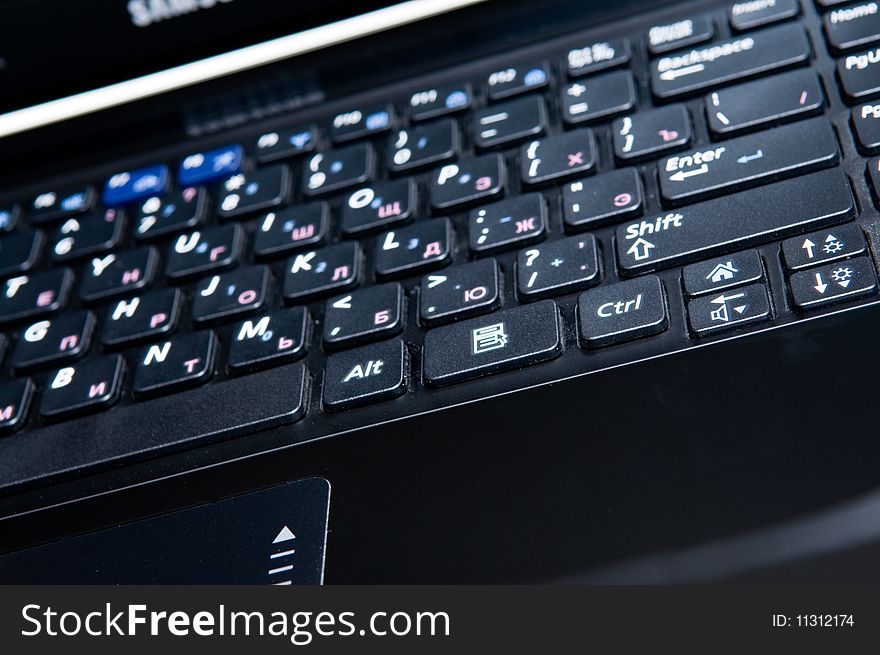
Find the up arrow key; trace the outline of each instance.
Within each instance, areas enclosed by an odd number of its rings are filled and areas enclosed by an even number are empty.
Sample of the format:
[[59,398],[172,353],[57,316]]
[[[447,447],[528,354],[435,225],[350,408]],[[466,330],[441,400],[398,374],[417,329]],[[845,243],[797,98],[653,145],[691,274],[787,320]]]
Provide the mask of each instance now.
[[813,249],[816,244],[808,238],[803,241],[802,247],[806,252],[808,257],[811,259],[814,257],[814,253]]

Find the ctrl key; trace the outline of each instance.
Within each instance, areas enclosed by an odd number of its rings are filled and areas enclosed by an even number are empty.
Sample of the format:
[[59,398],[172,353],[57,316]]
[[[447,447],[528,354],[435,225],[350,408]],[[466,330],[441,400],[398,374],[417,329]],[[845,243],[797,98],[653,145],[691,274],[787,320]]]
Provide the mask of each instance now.
[[668,328],[669,322],[666,296],[663,284],[658,277],[651,275],[589,290],[581,294],[578,301],[579,333],[582,345],[593,348],[604,346],[658,334]]

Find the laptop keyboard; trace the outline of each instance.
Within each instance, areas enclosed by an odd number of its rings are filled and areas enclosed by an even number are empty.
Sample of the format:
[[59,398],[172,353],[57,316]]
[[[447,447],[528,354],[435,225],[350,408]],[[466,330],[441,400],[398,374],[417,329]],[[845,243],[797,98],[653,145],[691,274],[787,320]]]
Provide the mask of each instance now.
[[876,271],[865,230],[880,192],[880,159],[864,159],[880,152],[880,106],[863,103],[880,92],[880,16],[874,4],[756,0],[697,15],[684,12],[635,32],[595,31],[504,55],[506,65],[475,64],[358,99],[246,132],[200,149],[184,143],[176,153],[101,177],[54,184],[27,198],[12,192],[0,196],[0,350],[3,356],[0,414],[0,487],[6,489],[290,423],[293,442],[401,417],[780,325],[877,299]]

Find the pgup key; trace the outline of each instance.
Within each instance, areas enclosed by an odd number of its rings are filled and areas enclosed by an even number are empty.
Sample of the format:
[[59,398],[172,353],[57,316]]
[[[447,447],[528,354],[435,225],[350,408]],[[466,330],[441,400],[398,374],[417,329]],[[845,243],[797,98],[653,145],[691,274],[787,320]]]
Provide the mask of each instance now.
[[342,296],[327,301],[325,307],[323,341],[328,348],[337,348],[380,339],[400,331],[402,324],[403,291],[400,284],[394,283],[370,287]]

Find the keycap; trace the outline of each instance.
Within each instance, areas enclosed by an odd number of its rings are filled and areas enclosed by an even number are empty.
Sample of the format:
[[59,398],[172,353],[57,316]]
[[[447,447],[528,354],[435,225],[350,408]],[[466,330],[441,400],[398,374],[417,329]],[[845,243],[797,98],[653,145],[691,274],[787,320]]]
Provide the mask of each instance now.
[[492,252],[515,246],[533,242],[546,237],[547,211],[546,202],[541,194],[532,193],[501,201],[470,211],[468,221],[469,246],[472,251],[482,253]]
[[735,189],[760,184],[768,180],[803,173],[833,165],[839,159],[839,149],[834,130],[826,119],[819,117],[779,127],[763,132],[731,139],[713,147],[705,147],[663,159],[658,165],[661,196],[670,203],[675,204],[729,192]]
[[616,71],[566,85],[562,88],[561,101],[563,119],[568,125],[601,119],[630,111],[635,106],[636,100],[635,86],[632,74],[628,71]]
[[7,279],[3,284],[0,300],[0,325],[55,312],[66,304],[70,288],[73,282],[73,273],[68,268],[58,268],[51,270]]
[[112,253],[94,258],[84,266],[79,289],[79,296],[85,302],[93,302],[135,292],[144,288],[152,283],[158,264],[158,256],[154,248],[149,246],[121,252],[117,254]]
[[292,128],[263,132],[255,141],[254,153],[258,162],[265,163],[294,157],[308,153],[314,150],[317,142],[317,128],[313,126]]
[[266,299],[270,279],[268,267],[261,265],[240,267],[234,270],[202,279],[196,286],[193,296],[192,307],[192,317],[195,326],[202,326],[261,311]]
[[328,356],[325,368],[322,399],[324,407],[329,410],[339,410],[351,408],[396,397],[403,394],[406,389],[406,377],[407,355],[406,349],[400,338]]
[[498,307],[501,301],[500,290],[500,275],[497,262],[493,259],[485,259],[451,267],[441,272],[426,275],[422,278],[419,289],[419,314],[421,322],[425,325],[431,326],[488,312]]
[[44,241],[42,231],[19,230],[12,233],[3,235],[0,239],[0,276],[4,277],[12,274],[25,272],[31,269],[38,262]]
[[138,354],[132,391],[141,398],[203,384],[208,381],[213,374],[214,361],[217,347],[217,339],[213,331],[205,330],[182,335],[160,343],[144,346]]
[[838,169],[831,169],[741,192],[725,198],[710,200],[617,227],[615,242],[619,269],[628,273],[651,270],[708,257],[720,252],[736,250],[758,242],[782,238],[820,226],[844,221],[854,215],[855,209],[852,193],[845,175]]
[[563,215],[566,228],[579,229],[589,229],[610,222],[641,214],[643,210],[643,199],[644,195],[641,177],[636,169],[628,168],[612,171],[589,178],[568,183],[563,188]]
[[48,375],[39,409],[41,417],[54,419],[96,411],[114,405],[120,394],[126,364],[120,355],[105,355],[59,369]]
[[95,325],[95,316],[90,312],[82,310],[63,314],[50,320],[41,320],[21,330],[18,341],[12,354],[10,362],[16,374],[26,373],[42,367],[53,366],[79,358],[88,350]]
[[527,184],[539,184],[572,176],[587,174],[595,169],[598,158],[596,140],[592,128],[583,128],[532,141],[521,146],[519,157],[522,181]]
[[859,151],[864,154],[877,154],[880,150],[880,104],[865,104],[851,109],[851,119]]
[[0,232],[9,232],[17,226],[21,213],[19,205],[15,204],[0,206]]
[[880,206],[880,158],[874,157],[868,161],[866,167],[868,175],[868,179],[871,189],[875,205],[876,206]]
[[403,289],[397,282],[364,288],[326,301],[324,314],[323,342],[325,347],[335,349],[381,339],[394,335],[402,329]]
[[412,94],[409,101],[410,114],[412,121],[421,121],[464,110],[470,107],[472,102],[472,90],[470,85],[466,83],[454,85],[445,85],[421,90]]
[[743,2],[734,3],[729,9],[729,19],[731,26],[734,30],[741,31],[747,30],[792,18],[800,14],[800,5],[798,0],[747,0]]
[[270,212],[256,222],[254,233],[254,253],[259,258],[268,258],[284,254],[323,242],[327,236],[329,217],[329,207],[324,202],[314,202],[287,208],[276,212]]
[[818,7],[823,9],[841,4],[844,4],[852,0],[815,0],[815,2]]
[[754,250],[750,250],[718,258],[701,262],[684,267],[682,273],[682,278],[685,292],[691,296],[720,291],[731,287],[738,286],[753,282],[763,281],[765,274],[762,260],[758,252]]
[[868,98],[880,94],[880,48],[875,48],[864,52],[849,55],[839,60],[837,65],[838,75],[846,98],[850,101],[856,101]]
[[384,233],[376,239],[374,262],[376,274],[379,279],[389,279],[397,277],[403,277],[444,265],[451,258],[453,239],[452,223],[446,218],[437,218],[418,222],[413,225]]
[[839,51],[847,50],[870,44],[880,39],[880,10],[875,2],[866,2],[832,10],[823,16],[823,24],[827,40],[832,49]]
[[332,245],[321,249],[296,254],[287,261],[283,290],[284,297],[289,301],[301,302],[307,299],[335,293],[342,289],[355,285],[359,279],[362,256],[358,243],[347,242]]
[[240,256],[243,244],[243,235],[241,226],[235,222],[230,224],[211,227],[181,235],[172,241],[167,250],[165,272],[168,277],[176,280],[199,275],[231,266],[237,262]]
[[85,212],[92,208],[96,195],[93,187],[89,185],[82,185],[63,188],[38,194],[30,204],[28,211],[29,221],[35,224],[41,224],[58,219]]
[[578,298],[578,321],[580,342],[584,347],[597,348],[658,334],[667,329],[669,324],[666,294],[662,281],[654,275],[598,287],[584,292]]
[[423,352],[423,374],[425,385],[440,386],[500,371],[519,368],[555,358],[561,350],[561,331],[559,310],[551,299],[496,312],[492,314],[435,328],[426,333]]
[[286,202],[290,188],[290,175],[287,166],[280,164],[259,169],[251,173],[239,173],[228,178],[221,184],[217,199],[217,214],[222,219],[228,219],[276,207]]
[[810,69],[803,69],[749,82],[712,92],[705,97],[706,111],[710,130],[717,135],[729,135],[767,125],[789,121],[820,112],[825,104],[824,94],[817,74]]
[[458,129],[454,121],[450,119],[443,119],[426,124],[400,130],[388,137],[386,148],[387,158],[386,165],[392,172],[403,172],[437,164],[454,158],[458,154],[460,140]]
[[810,48],[804,29],[799,24],[787,24],[760,30],[688,51],[667,55],[651,62],[651,85],[654,95],[660,98],[669,98],[698,91],[795,65],[809,60]]
[[527,96],[488,107],[474,113],[474,143],[477,148],[485,149],[517,142],[543,133],[547,122],[546,109],[543,97],[537,96]]
[[869,257],[856,257],[845,261],[794,273],[789,280],[793,300],[796,307],[803,309],[818,307],[875,292],[877,287],[875,271]]
[[529,300],[561,294],[591,286],[600,281],[597,245],[593,235],[581,235],[537,245],[519,252],[516,262],[517,293],[520,300]]
[[343,235],[353,237],[365,234],[407,221],[412,216],[415,206],[416,193],[415,184],[410,177],[378,183],[355,190],[344,199],[340,212],[340,229]]
[[785,264],[789,270],[796,270],[857,255],[865,252],[867,247],[864,235],[861,229],[855,224],[846,224],[786,240],[782,244],[782,251]]
[[512,66],[493,71],[487,78],[486,86],[489,99],[494,101],[546,87],[549,80],[549,72],[546,62],[535,63]]
[[768,320],[772,316],[766,286],[759,283],[727,290],[717,296],[707,295],[689,301],[687,305],[688,318],[690,329],[698,336]]
[[119,243],[124,233],[124,215],[119,209],[108,209],[102,212],[94,212],[78,217],[65,219],[50,235],[50,257],[55,261],[65,261],[89,257],[115,248]]
[[264,316],[242,321],[234,327],[231,334],[227,364],[230,371],[237,374],[286,363],[304,355],[308,336],[309,318],[307,310],[302,307],[281,309]]
[[651,54],[659,54],[712,40],[715,31],[714,26],[708,16],[701,15],[679,20],[671,23],[652,26],[648,31],[648,49]]
[[103,191],[102,198],[103,204],[108,207],[124,206],[154,195],[162,195],[167,189],[169,182],[170,174],[167,166],[163,164],[158,164],[134,170],[121,172],[112,175],[106,182]]
[[593,73],[610,68],[620,66],[629,63],[631,56],[631,47],[629,41],[625,38],[591,43],[585,46],[569,50],[566,56],[566,64],[569,77],[576,77]]
[[689,144],[692,138],[691,118],[685,105],[671,105],[616,119],[612,125],[612,136],[615,155],[617,159],[625,162],[638,160],[659,155],[665,151],[681,149]]
[[367,182],[373,175],[375,155],[372,146],[364,142],[311,156],[303,167],[302,190],[306,196],[315,196],[340,190]]
[[244,157],[244,150],[240,144],[231,144],[229,145],[188,155],[180,163],[178,170],[178,182],[182,187],[198,186],[221,180],[225,178],[240,172]]
[[354,109],[336,115],[331,121],[329,133],[334,142],[340,143],[384,132],[390,129],[393,121],[393,111],[391,105],[378,105],[360,109]]
[[495,153],[478,156],[455,164],[447,164],[437,169],[431,174],[430,191],[431,204],[435,209],[442,210],[478,202],[502,194],[506,179],[506,170],[503,158]]
[[0,384],[0,433],[9,433],[21,427],[26,421],[34,391],[33,382],[28,378],[10,380]]
[[150,240],[189,229],[200,224],[204,218],[206,204],[206,193],[204,188],[188,187],[162,197],[152,196],[134,209],[134,237],[139,240]]
[[157,338],[173,330],[177,323],[181,304],[181,292],[175,288],[165,288],[128,299],[123,299],[108,307],[105,319],[103,323],[102,342],[107,348],[113,348],[137,344]]

